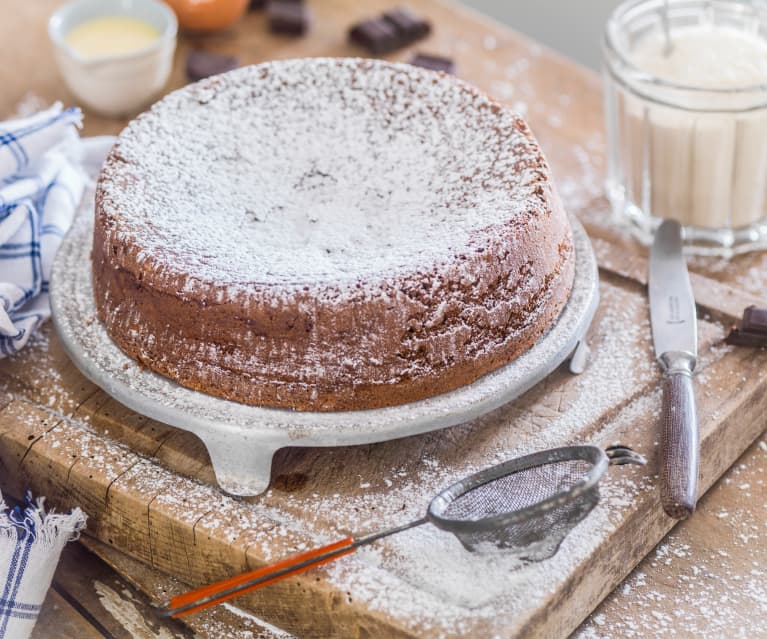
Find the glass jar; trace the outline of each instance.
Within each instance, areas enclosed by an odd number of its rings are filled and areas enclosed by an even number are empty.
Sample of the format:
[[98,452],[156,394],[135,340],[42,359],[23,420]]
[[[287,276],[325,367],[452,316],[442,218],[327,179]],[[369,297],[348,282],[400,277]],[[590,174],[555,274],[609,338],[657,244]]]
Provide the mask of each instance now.
[[[608,20],[603,43],[603,59],[607,136],[607,193],[617,220],[628,225],[638,238],[648,244],[661,219],[674,218],[682,224],[688,252],[724,256],[767,247],[767,82],[732,85],[740,68],[714,70],[709,79],[705,69],[690,68],[713,61],[730,36],[740,48],[739,37],[742,32],[743,65],[750,65],[756,60],[747,47],[765,47],[764,65],[767,70],[767,5],[731,0],[629,0],[618,7]],[[675,34],[694,33],[701,58],[687,58],[682,65],[674,56],[689,55],[690,48],[674,50]],[[707,79],[694,85],[688,81],[690,70]],[[738,59],[739,51],[725,51]]]

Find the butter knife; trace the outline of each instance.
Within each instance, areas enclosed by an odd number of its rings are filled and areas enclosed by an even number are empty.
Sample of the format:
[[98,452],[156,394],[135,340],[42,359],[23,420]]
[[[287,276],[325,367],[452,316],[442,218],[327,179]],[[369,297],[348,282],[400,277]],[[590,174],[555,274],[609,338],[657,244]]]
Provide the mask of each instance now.
[[648,281],[651,323],[655,354],[663,370],[663,392],[661,418],[660,448],[661,464],[660,473],[662,506],[668,515],[677,519],[684,519],[694,512],[697,495],[699,448],[699,437],[692,375],[697,359],[697,324],[695,303],[682,247],[681,227],[677,221],[666,220],[657,229],[650,254]]

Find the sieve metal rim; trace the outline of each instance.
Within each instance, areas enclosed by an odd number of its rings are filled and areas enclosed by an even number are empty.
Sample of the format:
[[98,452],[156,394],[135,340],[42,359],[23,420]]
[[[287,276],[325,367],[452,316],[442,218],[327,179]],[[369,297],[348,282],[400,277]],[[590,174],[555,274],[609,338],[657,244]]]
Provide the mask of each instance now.
[[[609,467],[609,458],[602,448],[592,445],[576,445],[557,448],[541,451],[507,461],[469,476],[451,485],[439,493],[431,500],[427,512],[427,519],[436,526],[449,532],[460,533],[492,532],[499,528],[515,524],[543,514],[581,496],[594,488]],[[592,467],[583,478],[568,489],[527,507],[507,513],[502,513],[477,520],[460,520],[441,516],[450,504],[473,489],[496,480],[504,476],[547,464],[579,460],[592,463]]]

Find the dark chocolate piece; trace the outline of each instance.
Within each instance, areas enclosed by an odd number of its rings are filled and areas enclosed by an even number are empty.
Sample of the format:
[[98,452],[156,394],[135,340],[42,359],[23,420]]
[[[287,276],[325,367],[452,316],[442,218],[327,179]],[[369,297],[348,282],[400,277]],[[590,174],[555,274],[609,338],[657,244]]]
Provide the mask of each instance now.
[[238,57],[214,53],[203,50],[196,49],[189,52],[186,63],[186,72],[188,76],[193,82],[214,75],[232,70],[241,65]]
[[431,26],[429,22],[417,16],[407,8],[399,7],[383,13],[383,19],[390,23],[395,29],[402,39],[405,44],[410,44],[428,35],[431,31]]
[[756,347],[763,347],[767,346],[767,333],[748,331],[734,327],[733,326],[729,334],[725,339],[725,343],[732,345]]
[[404,45],[401,37],[394,26],[388,21],[383,18],[374,18],[359,23],[351,28],[349,32],[349,37],[350,41],[366,49],[371,53],[375,55],[384,54],[395,50]]
[[266,5],[266,0],[250,0],[248,8],[249,11],[254,11],[263,9]]
[[455,74],[455,64],[453,60],[449,58],[423,53],[417,53],[410,59],[409,63],[413,65],[436,71],[443,72],[449,74]]
[[753,305],[748,307],[744,310],[743,317],[741,325],[741,329],[745,331],[763,333],[767,334],[767,308],[761,308]]
[[310,15],[308,10],[303,3],[295,0],[270,0],[267,6],[267,12],[270,31],[273,33],[298,36],[303,35],[308,31],[310,22]]
[[397,8],[386,12],[381,17],[365,20],[353,26],[349,33],[350,41],[366,49],[372,54],[377,55],[388,53],[402,47],[407,46],[431,33],[431,26],[429,22],[417,16],[405,8]]

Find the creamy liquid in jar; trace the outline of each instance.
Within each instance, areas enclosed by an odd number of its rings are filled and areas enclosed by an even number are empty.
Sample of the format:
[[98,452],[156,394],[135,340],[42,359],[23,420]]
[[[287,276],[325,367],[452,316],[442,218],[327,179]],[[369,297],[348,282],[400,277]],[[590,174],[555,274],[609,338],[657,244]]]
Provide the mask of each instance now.
[[676,29],[671,32],[672,49],[665,55],[665,38],[662,33],[654,32],[640,41],[632,53],[632,61],[640,68],[663,80],[706,89],[729,89],[747,87],[767,81],[767,42],[740,29],[702,25]]
[[128,54],[148,48],[158,40],[161,34],[154,26],[141,20],[126,16],[109,16],[87,20],[71,29],[66,37],[66,43],[81,56],[86,59],[90,59],[113,55]]
[[[675,219],[686,225],[710,228],[734,228],[746,226],[765,216],[764,200],[767,193],[767,117],[763,110],[748,111],[754,100],[754,92],[721,93],[678,91],[666,86],[656,86],[644,91],[648,97],[671,106],[641,101],[629,95],[624,96],[628,140],[629,144],[627,164],[632,167],[627,176],[635,198],[647,201],[653,216]],[[742,89],[767,83],[767,42],[756,35],[730,26],[697,25],[671,30],[672,49],[667,52],[664,33],[655,31],[639,41],[629,55],[637,68],[665,81],[700,89]]]

